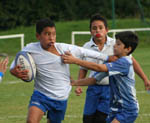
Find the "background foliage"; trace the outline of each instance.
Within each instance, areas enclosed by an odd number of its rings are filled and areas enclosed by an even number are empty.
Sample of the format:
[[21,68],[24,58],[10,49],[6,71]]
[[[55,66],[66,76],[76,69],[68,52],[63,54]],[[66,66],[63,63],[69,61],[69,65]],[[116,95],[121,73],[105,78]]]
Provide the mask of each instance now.
[[[39,19],[40,18],[49,17],[56,21],[80,20],[87,19],[91,16],[91,14],[98,12],[105,16],[105,17],[109,19],[112,18],[112,0],[1,0],[0,3],[0,30],[4,30],[8,29],[13,28],[20,25],[29,26],[35,23],[35,21]],[[133,17],[140,18],[141,16],[150,17],[149,10],[150,12],[150,1],[148,0],[114,0],[115,2],[115,16],[118,18]],[[140,2],[140,6],[139,7],[138,1]]]

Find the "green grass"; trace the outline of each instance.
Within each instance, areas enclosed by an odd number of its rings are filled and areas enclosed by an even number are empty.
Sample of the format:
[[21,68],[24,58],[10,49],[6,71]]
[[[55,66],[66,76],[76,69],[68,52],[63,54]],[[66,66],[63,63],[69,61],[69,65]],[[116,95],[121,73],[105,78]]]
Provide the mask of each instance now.
[[[10,75],[10,74],[7,69],[7,72],[3,79],[3,81],[0,85],[0,123],[23,123],[25,122],[28,109],[28,105],[33,88],[33,82],[29,83],[26,83]],[[85,98],[86,87],[83,87],[83,94],[80,96],[76,96],[74,92],[74,86],[73,88],[70,95],[68,103],[68,106],[65,119],[62,123],[82,123],[82,117],[83,109]],[[136,121],[136,123],[149,123],[150,121],[150,104],[149,102],[150,94],[146,93],[143,82],[137,75],[136,77],[136,81],[137,97],[139,101],[140,107],[140,111],[139,116]],[[56,23],[57,29],[57,41],[60,42],[65,42],[70,43],[71,41],[71,31],[88,31],[88,22],[86,19],[85,21],[60,22]],[[138,47],[133,55],[135,57],[142,67],[147,76],[150,77],[150,61],[149,57],[150,55],[149,36],[149,32],[145,33],[140,33],[140,39],[142,39],[139,46]],[[10,60],[9,67],[11,62],[14,57],[15,53],[19,51],[20,49],[19,39],[13,39],[8,40],[0,40],[0,52],[5,52],[9,54],[10,56]],[[25,42],[27,43],[32,41],[36,41],[35,36],[34,26],[30,27],[19,27],[15,29],[7,31],[1,32],[0,31],[0,35],[12,34],[23,33],[25,34]],[[132,19],[129,19],[125,20],[117,20],[116,24],[118,28],[131,28],[144,27],[146,26],[139,21],[141,20]],[[76,65],[71,65],[71,74],[75,80],[76,78],[77,80],[78,71],[79,67]],[[89,40],[89,37],[84,36],[82,37],[78,36],[77,39],[79,45],[82,45],[85,41]],[[45,123],[46,122],[46,118],[44,117],[41,122],[41,123]],[[107,21],[109,22],[109,26],[111,26],[111,21]]]

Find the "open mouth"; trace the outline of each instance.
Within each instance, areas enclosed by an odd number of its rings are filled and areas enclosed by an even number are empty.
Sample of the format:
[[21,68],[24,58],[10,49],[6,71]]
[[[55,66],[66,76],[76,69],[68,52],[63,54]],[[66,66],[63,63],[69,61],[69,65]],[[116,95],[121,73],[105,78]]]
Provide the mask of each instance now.
[[54,42],[50,42],[49,41],[48,46],[53,46],[54,44]]

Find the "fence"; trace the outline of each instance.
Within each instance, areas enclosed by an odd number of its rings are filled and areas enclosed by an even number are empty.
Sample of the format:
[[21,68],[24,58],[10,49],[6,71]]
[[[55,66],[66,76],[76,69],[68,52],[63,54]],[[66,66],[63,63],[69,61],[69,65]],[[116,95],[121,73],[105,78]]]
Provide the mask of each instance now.
[[0,36],[0,39],[4,39],[13,38],[21,38],[21,42],[20,40],[21,44],[21,49],[23,49],[24,45],[24,34],[13,34],[15,35],[10,35]]
[[[129,31],[134,31],[132,32],[141,31],[150,31],[150,28],[133,28],[131,29],[113,29],[108,31],[108,33],[113,33],[113,38],[115,38],[115,36],[116,32]],[[75,42],[75,35],[79,34],[77,35],[81,34],[80,35],[86,34],[90,35],[90,31],[73,31],[72,34],[71,39],[72,37],[71,41],[73,42],[71,42],[74,46]]]

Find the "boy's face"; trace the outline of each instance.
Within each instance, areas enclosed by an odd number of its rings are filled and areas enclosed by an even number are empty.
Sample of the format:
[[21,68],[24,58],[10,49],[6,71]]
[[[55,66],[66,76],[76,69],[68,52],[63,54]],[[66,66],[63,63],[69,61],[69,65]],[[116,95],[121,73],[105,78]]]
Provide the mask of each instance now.
[[[104,21],[96,20],[92,22],[91,27],[91,31],[90,29],[91,33],[92,37],[93,35],[94,41],[105,41],[106,39],[106,37],[108,30],[105,26],[103,22]],[[101,36],[98,37],[95,35],[99,34]]]
[[120,57],[125,56],[127,56],[128,52],[129,53],[131,49],[131,47],[127,48],[125,48],[125,45],[118,39],[117,38],[116,43],[114,46],[114,55],[120,58]]
[[54,46],[54,44],[56,41],[56,31],[55,27],[47,27],[45,28],[44,28],[42,32],[40,33],[42,34],[38,34],[37,32],[36,36],[38,40],[40,40],[41,45],[43,49],[48,50],[48,48],[51,48],[49,47]]

